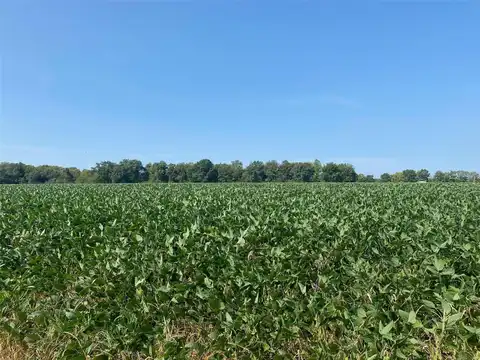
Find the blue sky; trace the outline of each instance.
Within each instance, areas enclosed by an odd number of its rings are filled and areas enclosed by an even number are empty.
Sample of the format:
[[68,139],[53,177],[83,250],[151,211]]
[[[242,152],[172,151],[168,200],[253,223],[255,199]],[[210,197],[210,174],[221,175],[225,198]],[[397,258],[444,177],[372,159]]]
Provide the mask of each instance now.
[[1,64],[0,161],[20,161],[33,164],[50,164],[89,167],[100,161],[137,158],[145,162],[164,160],[168,162],[195,161],[205,157],[217,162],[287,159],[291,161],[344,161],[353,163],[358,171],[377,174],[411,168],[480,170],[479,144],[480,124],[480,8],[479,2],[441,1],[213,1],[29,1],[17,0],[0,2],[0,57]]

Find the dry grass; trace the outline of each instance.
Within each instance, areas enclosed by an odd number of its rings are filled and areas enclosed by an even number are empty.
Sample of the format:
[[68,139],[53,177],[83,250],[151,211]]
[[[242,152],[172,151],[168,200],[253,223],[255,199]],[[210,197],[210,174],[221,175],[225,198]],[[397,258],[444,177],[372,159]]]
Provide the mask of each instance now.
[[[173,340],[181,340],[186,343],[198,343],[208,348],[208,334],[212,331],[213,327],[210,325],[203,325],[184,322],[180,322],[173,325],[167,326],[164,331],[163,338],[157,345],[157,350],[159,355],[164,354],[164,343]],[[209,352],[200,355],[194,349],[190,354],[190,358],[193,360],[207,360],[216,355],[222,355],[222,352]],[[223,358],[227,360],[227,357]]]
[[[183,323],[178,323],[166,327],[161,341],[157,342],[156,348],[160,359],[164,353],[164,344],[169,341],[176,340],[180,340],[186,343],[199,343],[208,349],[209,342],[208,333],[212,330],[212,326],[206,325]],[[54,352],[48,352],[44,351],[40,353],[11,339],[8,335],[0,333],[0,360],[55,360]],[[308,358],[308,350],[312,343],[329,345],[339,341],[334,334],[324,329],[318,329],[310,339],[300,339],[286,343],[284,350],[294,358],[299,360]],[[453,360],[457,358],[456,354],[449,351],[439,348],[439,344],[431,339],[427,339],[422,350],[427,359],[432,360]],[[188,358],[191,360],[209,360],[215,355],[227,360],[232,360],[237,358],[236,356],[228,358],[218,351],[199,354],[192,350]],[[154,360],[156,359],[139,353],[123,352],[115,356],[114,360]],[[472,355],[472,360],[480,360],[480,351]],[[240,356],[242,359],[246,356]],[[356,357],[355,359],[363,359]]]
[[51,348],[47,347],[43,347],[40,349],[35,348],[34,346],[29,347],[25,344],[20,342],[13,339],[7,334],[0,332],[0,360],[52,360],[56,359],[55,352],[55,348],[52,344]]
[[17,343],[13,342],[9,337],[0,335],[0,360],[23,360],[28,359],[27,350],[22,346]]
[[[13,340],[7,335],[0,333],[0,360],[54,360],[56,356],[52,353],[48,354],[44,352],[40,354],[36,351],[25,346]],[[187,342],[200,342],[205,343],[204,332],[207,328],[193,325],[182,324],[180,325],[168,327],[164,336],[164,341],[158,343],[157,348],[159,355],[161,356],[163,352],[163,343],[166,341],[170,341],[176,339],[181,339]],[[115,357],[115,360],[154,360],[154,358],[140,354],[128,352],[122,352]],[[210,352],[201,356],[192,351],[189,357],[193,360],[207,360],[217,353]]]

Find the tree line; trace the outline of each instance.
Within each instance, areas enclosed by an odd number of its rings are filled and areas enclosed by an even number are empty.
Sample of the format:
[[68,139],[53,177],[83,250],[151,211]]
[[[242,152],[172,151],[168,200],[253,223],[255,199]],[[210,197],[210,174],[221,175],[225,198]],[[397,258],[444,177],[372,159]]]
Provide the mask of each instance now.
[[437,171],[432,177],[428,170],[424,169],[419,170],[407,169],[393,174],[385,173],[378,178],[367,174],[357,174],[352,164],[342,163],[338,164],[333,162],[322,164],[317,160],[312,162],[266,161],[254,161],[245,166],[239,160],[228,163],[213,164],[209,159],[203,159],[197,162],[169,164],[163,161],[143,165],[140,160],[125,159],[117,163],[109,161],[104,161],[96,164],[93,168],[81,170],[74,167],[64,167],[48,165],[34,166],[21,163],[12,163],[4,162],[0,163],[0,184],[21,184],[28,183],[32,184],[51,183],[130,183],[151,182],[172,183],[195,182],[218,182],[222,183],[233,182],[420,182],[428,181],[447,182],[459,182],[480,181],[479,173],[466,171],[451,171],[447,172]]

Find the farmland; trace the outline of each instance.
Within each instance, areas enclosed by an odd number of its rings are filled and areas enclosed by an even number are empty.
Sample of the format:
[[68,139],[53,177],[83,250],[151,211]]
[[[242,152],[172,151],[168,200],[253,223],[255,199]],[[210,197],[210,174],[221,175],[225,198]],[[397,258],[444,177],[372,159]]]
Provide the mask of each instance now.
[[18,347],[24,358],[45,359],[135,359],[268,358],[381,359],[396,358],[473,359],[480,349],[480,186],[473,184],[199,184],[133,185],[8,185],[0,187],[0,342]]

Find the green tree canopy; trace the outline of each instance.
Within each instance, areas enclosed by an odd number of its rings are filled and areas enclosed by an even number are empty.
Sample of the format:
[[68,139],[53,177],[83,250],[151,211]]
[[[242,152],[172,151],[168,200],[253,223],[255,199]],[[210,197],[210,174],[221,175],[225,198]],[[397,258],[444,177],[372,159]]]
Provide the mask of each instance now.
[[[340,164],[331,162],[323,165],[317,159],[313,162],[290,162],[285,160],[280,163],[274,160],[265,162],[259,161],[252,161],[248,166],[244,167],[241,161],[237,160],[227,163],[214,164],[210,159],[203,159],[194,163],[172,163],[168,164],[164,161],[150,163],[144,166],[140,160],[132,159],[124,159],[118,163],[107,161],[97,163],[93,168],[81,170],[74,167],[64,167],[48,165],[34,166],[21,163],[12,163],[4,162],[0,163],[0,184],[43,183],[133,183],[149,181],[154,182],[235,182],[243,181],[250,182],[285,182],[289,181],[304,182],[316,182],[320,181],[331,182],[372,182],[376,181],[373,175],[357,174],[352,164]],[[405,182],[426,181],[430,180],[430,172],[425,169],[417,170],[407,169],[393,174],[383,173],[379,180],[383,182]],[[431,179],[437,182],[480,182],[479,173],[472,171],[455,170],[446,172],[437,171]]]
[[409,182],[413,182],[417,181],[417,173],[415,170],[409,169],[407,169],[402,172],[404,180],[402,181]]
[[392,176],[388,173],[383,173],[380,177],[380,181],[384,182],[388,182],[392,181]]
[[430,174],[428,170],[426,169],[422,169],[418,171],[417,172],[416,176],[419,181],[428,181],[430,177]]
[[330,162],[323,166],[322,171],[322,177],[324,181],[329,182],[355,182],[357,179],[357,175],[354,168],[351,164],[338,164]]

